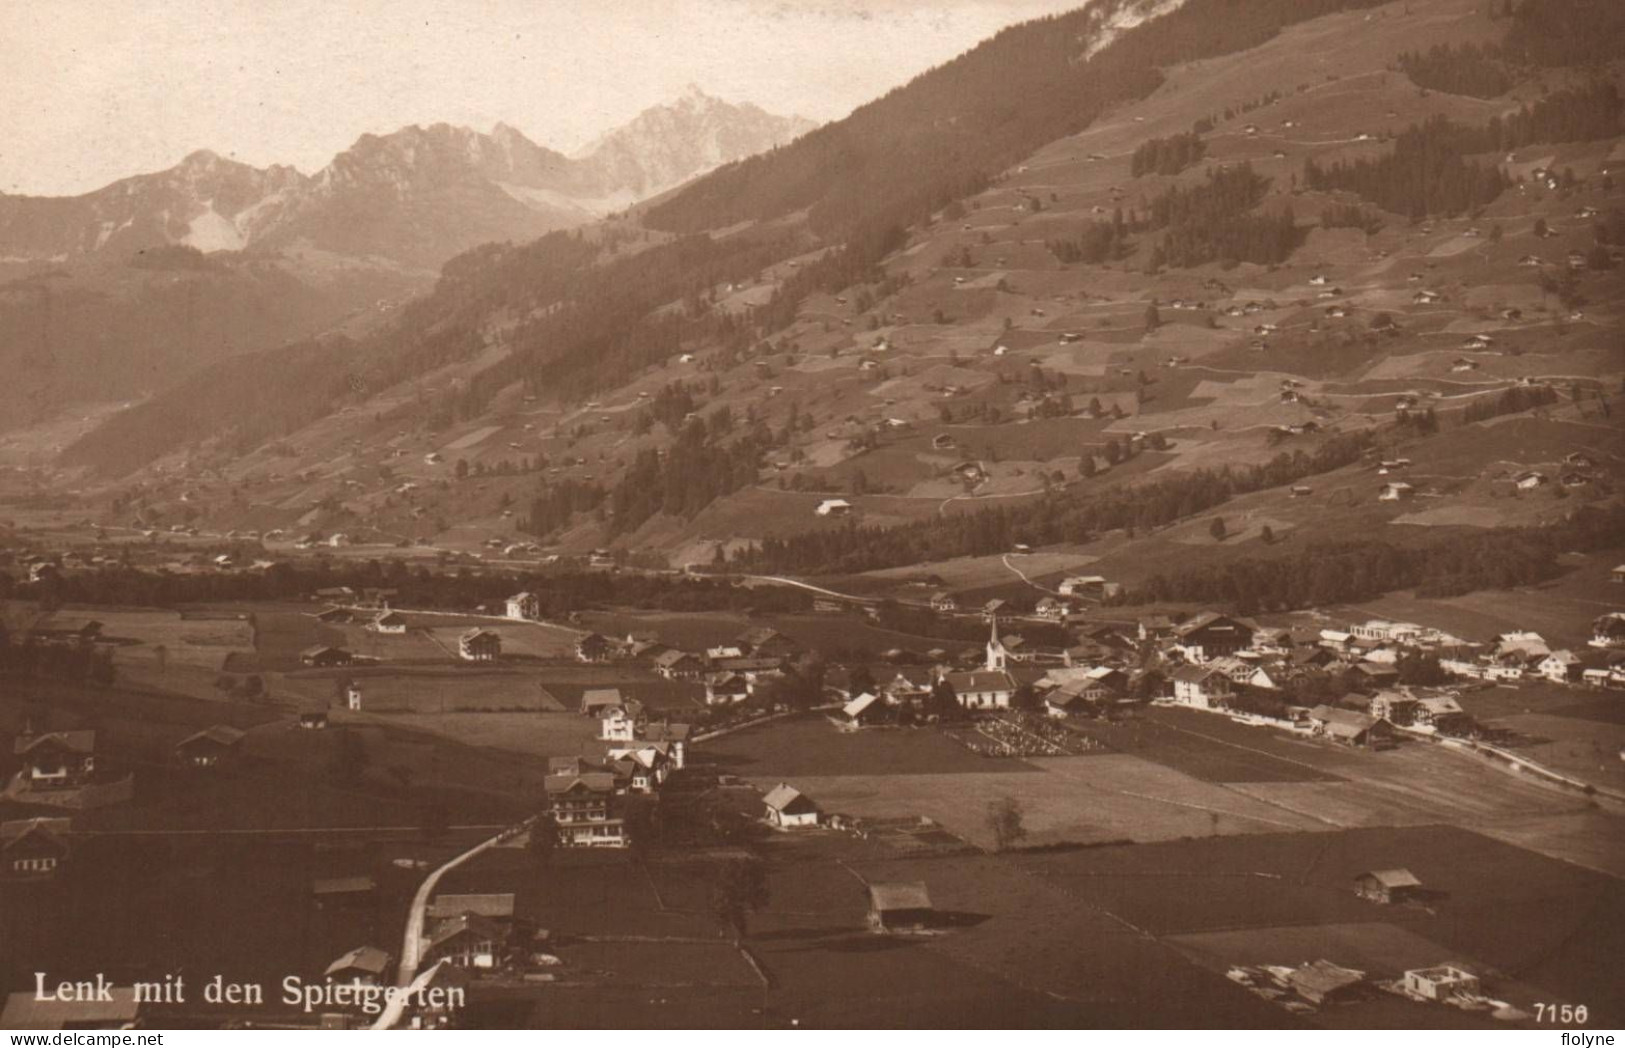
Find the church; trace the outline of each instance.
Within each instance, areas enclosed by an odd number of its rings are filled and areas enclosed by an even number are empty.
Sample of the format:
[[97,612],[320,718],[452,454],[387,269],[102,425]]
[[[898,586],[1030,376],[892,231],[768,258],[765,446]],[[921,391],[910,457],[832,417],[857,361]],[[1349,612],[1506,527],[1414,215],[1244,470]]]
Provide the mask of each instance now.
[[997,616],[992,619],[984,667],[980,670],[947,673],[943,677],[953,690],[960,705],[968,710],[1008,709],[1017,685],[1007,669],[1009,655],[999,637]]

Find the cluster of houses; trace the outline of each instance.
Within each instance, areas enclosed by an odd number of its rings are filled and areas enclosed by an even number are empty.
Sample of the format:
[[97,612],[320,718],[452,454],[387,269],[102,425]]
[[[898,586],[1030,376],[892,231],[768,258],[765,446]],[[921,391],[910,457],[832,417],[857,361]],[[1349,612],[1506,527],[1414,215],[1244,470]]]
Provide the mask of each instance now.
[[626,847],[632,842],[624,814],[628,796],[656,797],[672,772],[684,768],[690,732],[690,725],[652,719],[642,703],[614,688],[586,689],[581,696],[580,713],[600,721],[600,740],[607,744],[602,757],[571,756],[550,758],[544,786],[547,810],[556,829],[558,845],[566,847]]
[[774,628],[761,626],[744,630],[733,642],[693,652],[664,644],[651,635],[633,633],[618,639],[588,632],[576,642],[576,657],[584,663],[597,664],[616,662],[639,664],[670,681],[703,683],[707,705],[727,706],[743,701],[765,683],[782,677],[787,663],[802,652],[800,646]]

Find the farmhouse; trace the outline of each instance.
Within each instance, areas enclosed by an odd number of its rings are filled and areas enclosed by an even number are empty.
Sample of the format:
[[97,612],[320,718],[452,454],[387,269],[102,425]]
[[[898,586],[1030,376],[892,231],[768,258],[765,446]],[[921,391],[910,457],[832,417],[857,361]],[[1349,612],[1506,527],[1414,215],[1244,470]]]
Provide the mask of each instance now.
[[324,972],[326,978],[338,983],[370,986],[381,985],[393,959],[386,951],[372,946],[359,946],[342,955],[330,964]]
[[178,761],[185,765],[202,768],[213,767],[230,758],[246,735],[243,730],[227,725],[215,725],[187,737],[176,744],[175,751]]
[[579,661],[587,663],[603,663],[611,660],[614,650],[614,644],[599,633],[589,633],[578,639],[576,646],[576,655]]
[[994,622],[997,616],[1006,606],[1006,600],[995,598],[986,602],[981,609],[981,613],[984,621]]
[[495,631],[476,627],[466,631],[459,636],[458,646],[459,656],[466,661],[492,661],[500,656],[502,644],[501,637]]
[[797,645],[786,636],[778,631],[769,627],[755,627],[744,632],[738,638],[740,646],[743,650],[748,651],[753,658],[781,659],[793,655],[799,650]]
[[1232,654],[1247,647],[1250,642],[1253,630],[1251,626],[1227,615],[1204,611],[1176,627],[1174,631],[1173,647],[1189,662],[1201,663],[1213,658]]
[[71,820],[66,818],[38,817],[0,823],[0,868],[6,877],[14,879],[40,878],[52,876],[68,857],[70,849],[67,837],[71,829]]
[[1179,704],[1201,709],[1212,709],[1222,704],[1234,691],[1232,681],[1221,670],[1207,666],[1195,665],[1182,667],[1173,673],[1174,698]]
[[1387,722],[1355,710],[1348,710],[1320,704],[1310,711],[1310,717],[1315,733],[1347,745],[1365,747],[1378,745],[1391,739],[1391,730]]
[[1414,495],[1414,488],[1410,484],[1403,482],[1389,482],[1383,486],[1378,497],[1380,501],[1401,501],[1409,499]]
[[36,787],[73,787],[89,782],[95,770],[96,733],[92,730],[82,730],[36,733],[26,730],[14,739],[13,754],[20,759],[23,775],[29,785]]
[[457,968],[491,969],[497,967],[506,938],[506,930],[496,922],[475,914],[468,914],[439,922],[425,944],[422,960],[425,966],[442,960]]
[[1404,973],[1401,985],[1407,993],[1430,1000],[1439,1001],[1458,996],[1478,996],[1481,991],[1480,981],[1477,976],[1455,965],[1446,963],[1426,968],[1409,970]]
[[384,634],[406,634],[408,623],[406,617],[398,612],[385,610],[377,614],[366,628],[371,631]]
[[508,597],[506,601],[506,617],[515,620],[538,620],[541,615],[541,605],[540,598],[532,592],[526,591]]
[[1359,875],[1354,879],[1356,893],[1364,898],[1386,904],[1396,904],[1415,897],[1422,890],[1422,884],[1407,868],[1368,871]]
[[1063,596],[1098,596],[1103,595],[1107,580],[1101,576],[1093,575],[1091,576],[1073,576],[1063,579],[1057,588],[1058,592]]
[[580,702],[580,712],[586,716],[601,718],[608,709],[624,705],[620,689],[612,688],[604,689],[587,689],[583,691]]
[[353,660],[352,654],[344,648],[321,645],[316,645],[303,650],[300,655],[300,662],[307,666],[320,668],[350,665]]
[[751,686],[747,677],[743,674],[727,672],[709,674],[705,680],[705,701],[707,705],[729,705],[743,701],[751,693]]
[[841,714],[846,723],[854,727],[862,727],[877,720],[884,709],[884,704],[880,703],[877,695],[869,692],[864,692],[854,698],[843,706]]
[[1536,666],[1537,671],[1547,679],[1557,683],[1566,683],[1579,679],[1584,666],[1581,660],[1569,650],[1559,650],[1551,653]]
[[673,770],[681,769],[685,765],[687,741],[691,730],[688,724],[660,722],[641,726],[640,730],[642,739],[658,746],[664,746]]
[[853,508],[852,504],[845,499],[826,499],[820,502],[814,511],[816,515],[824,517],[849,515]]
[[764,796],[765,817],[771,825],[781,828],[810,827],[818,825],[820,814],[815,803],[804,794],[783,782],[781,782]]
[[378,886],[371,876],[358,875],[345,877],[317,878],[312,883],[312,893],[320,908],[357,906],[370,899]]
[[1614,611],[1599,617],[1593,622],[1593,637],[1589,643],[1591,647],[1606,648],[1625,647],[1625,612]]
[[705,662],[695,654],[674,649],[667,649],[654,658],[653,663],[655,672],[670,680],[696,680],[704,673]]
[[924,882],[880,882],[866,885],[869,900],[868,923],[871,931],[876,934],[904,934],[928,931],[935,922],[935,912]]
[[945,591],[940,591],[930,596],[930,608],[937,612],[946,614],[956,612],[959,604],[953,594]]

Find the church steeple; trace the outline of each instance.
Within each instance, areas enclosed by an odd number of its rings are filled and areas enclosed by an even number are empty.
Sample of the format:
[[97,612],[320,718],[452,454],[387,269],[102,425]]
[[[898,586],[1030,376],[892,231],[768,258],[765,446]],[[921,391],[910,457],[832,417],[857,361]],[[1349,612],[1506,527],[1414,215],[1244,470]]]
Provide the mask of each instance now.
[[986,647],[986,659],[985,668],[990,671],[1002,671],[1006,669],[1007,653],[999,637],[997,623],[997,615],[991,615],[990,637]]

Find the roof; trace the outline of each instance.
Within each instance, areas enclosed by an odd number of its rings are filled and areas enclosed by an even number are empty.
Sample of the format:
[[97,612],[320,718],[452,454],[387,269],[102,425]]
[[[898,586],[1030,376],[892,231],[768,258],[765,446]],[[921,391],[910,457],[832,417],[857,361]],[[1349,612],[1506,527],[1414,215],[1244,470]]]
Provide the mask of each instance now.
[[1368,730],[1377,723],[1377,719],[1365,713],[1323,705],[1315,706],[1310,712],[1311,718],[1325,723],[1328,730],[1336,734],[1345,734],[1354,735]]
[[1365,976],[1363,972],[1342,967],[1324,959],[1300,966],[1287,977],[1296,989],[1309,991],[1319,996],[1324,996],[1332,992],[1361,982]]
[[345,877],[316,879],[313,883],[312,892],[317,895],[329,895],[368,892],[376,889],[376,884],[372,877],[363,875]]
[[614,705],[618,706],[623,704],[623,700],[620,690],[616,688],[609,688],[605,689],[589,689],[582,691],[582,708],[589,710],[602,706]]
[[843,715],[852,718],[858,717],[873,704],[879,697],[872,693],[865,692],[854,698],[842,708]]
[[38,999],[33,991],[10,993],[0,1014],[0,1027],[10,1030],[60,1030],[72,1027],[81,1028],[133,1023],[137,1017],[139,1006],[135,999],[135,988],[114,986],[107,991],[112,1001],[73,1001]]
[[1382,870],[1374,870],[1360,875],[1358,879],[1372,878],[1384,887],[1391,889],[1395,888],[1420,887],[1421,883],[1419,879],[1407,869],[1401,868]]
[[956,694],[963,692],[1013,691],[1015,687],[1014,680],[1006,672],[982,670],[948,673],[944,678]]
[[431,918],[446,918],[459,916],[465,913],[474,913],[486,918],[511,918],[514,913],[514,903],[515,897],[513,893],[483,893],[479,894],[440,894],[430,901],[425,914]]
[[355,970],[380,975],[387,969],[392,959],[391,955],[381,949],[370,946],[360,946],[349,951],[337,959],[327,967],[324,974],[330,976],[342,971]]
[[1214,677],[1224,677],[1223,672],[1211,666],[1199,665],[1189,665],[1178,669],[1171,675],[1171,679],[1178,682],[1193,683],[1202,683]]
[[199,741],[208,741],[223,746],[233,746],[240,742],[246,735],[246,731],[227,725],[214,725],[189,736],[177,743],[177,748],[184,747]]
[[71,819],[60,817],[37,817],[26,819],[0,822],[0,845],[8,846],[26,837],[37,833],[49,838],[59,838],[66,835],[71,830]]
[[53,740],[59,745],[71,752],[89,754],[95,751],[95,730],[82,730],[60,731],[18,735],[14,741],[14,755],[24,755],[49,740]]
[[549,794],[570,793],[578,784],[594,792],[611,792],[614,787],[614,777],[608,773],[586,772],[585,773],[547,776],[545,780],[545,791]]
[[504,932],[495,922],[475,914],[469,914],[447,919],[436,928],[425,948],[425,955],[466,932],[490,940],[500,940],[504,938]]
[[764,796],[764,804],[769,808],[783,812],[790,812],[794,809],[805,811],[816,810],[816,805],[812,800],[793,787],[781,782]]
[[685,660],[697,660],[697,656],[691,653],[677,649],[668,649],[655,657],[654,661],[658,666],[667,667],[675,665]]
[[878,912],[918,910],[929,910],[933,908],[925,883],[917,882],[880,882],[868,884],[871,908]]
[[523,591],[506,598],[510,601],[526,602],[537,599],[536,594],[528,591]]
[[681,742],[686,740],[689,736],[691,729],[690,725],[681,723],[673,724],[663,722],[646,725],[643,732],[645,739],[654,742]]
[[468,643],[483,635],[489,636],[493,639],[500,641],[500,635],[493,630],[481,627],[473,627],[463,632],[459,638],[462,643]]

